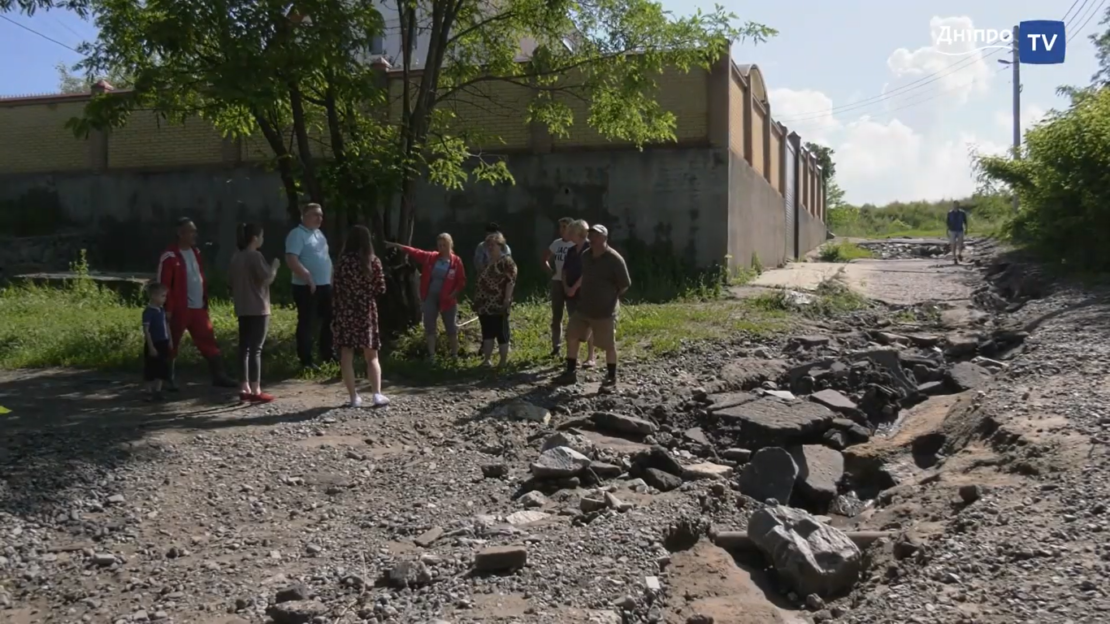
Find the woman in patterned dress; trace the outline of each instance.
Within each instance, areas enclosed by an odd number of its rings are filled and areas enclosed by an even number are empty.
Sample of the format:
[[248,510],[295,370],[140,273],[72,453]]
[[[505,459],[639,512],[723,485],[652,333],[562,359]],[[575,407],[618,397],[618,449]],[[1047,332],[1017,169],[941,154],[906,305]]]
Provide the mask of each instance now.
[[367,376],[371,384],[375,408],[386,405],[390,402],[381,392],[381,370],[378,355],[381,344],[376,297],[384,294],[386,289],[383,267],[373,248],[370,231],[359,224],[351,229],[339,258],[333,279],[334,311],[332,325],[335,346],[340,349],[340,361],[343,380],[349,394],[351,407],[360,408],[363,402],[355,386],[354,355],[356,350],[361,350],[367,365]]
[[478,279],[478,286],[473,306],[481,324],[483,366],[489,366],[495,339],[499,348],[499,366],[505,366],[508,357],[510,336],[508,315],[511,307],[512,295],[519,270],[512,258],[504,253],[506,243],[502,233],[492,233],[485,239],[489,263],[482,271]]

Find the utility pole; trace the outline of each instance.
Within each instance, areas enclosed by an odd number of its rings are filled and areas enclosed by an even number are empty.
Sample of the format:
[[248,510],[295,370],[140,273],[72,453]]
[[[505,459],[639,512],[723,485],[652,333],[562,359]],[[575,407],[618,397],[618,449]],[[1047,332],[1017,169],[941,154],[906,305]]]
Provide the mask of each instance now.
[[[1011,59],[1013,90],[1013,146],[1015,159],[1021,158],[1021,143],[1022,139],[1021,130],[1021,92],[1020,69],[1019,40],[1019,26],[1015,25],[1012,31],[1012,61]],[[1019,202],[1016,190],[1013,195],[1013,210],[1016,216],[1019,210]]]

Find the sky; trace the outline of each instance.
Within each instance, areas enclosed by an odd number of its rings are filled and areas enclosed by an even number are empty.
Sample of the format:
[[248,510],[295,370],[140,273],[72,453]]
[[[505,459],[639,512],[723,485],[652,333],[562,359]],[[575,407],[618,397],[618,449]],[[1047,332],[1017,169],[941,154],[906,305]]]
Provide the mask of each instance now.
[[[718,2],[742,21],[753,21],[775,28],[780,33],[766,43],[737,42],[731,53],[736,63],[755,63],[763,70],[773,117],[808,140],[834,148],[837,180],[851,204],[963,198],[975,190],[970,153],[1004,153],[1012,142],[1012,69],[996,62],[1010,51],[994,48],[976,51],[983,43],[943,41],[942,33],[981,29],[1006,30],[1023,20],[1067,20],[1067,61],[1059,65],[1021,65],[1022,128],[1028,128],[1050,110],[1068,104],[1055,90],[1062,85],[1086,86],[1096,70],[1094,47],[1087,36],[1098,31],[1108,0],[910,0],[898,3],[876,0],[780,0],[760,3],[723,0]],[[67,12],[51,11],[29,17],[13,14],[0,15],[0,58],[20,60],[0,64],[0,97],[55,92],[58,84],[57,63],[75,64],[82,56],[71,49],[96,36],[96,27]],[[662,0],[676,15],[712,9],[714,3],[701,0]]]

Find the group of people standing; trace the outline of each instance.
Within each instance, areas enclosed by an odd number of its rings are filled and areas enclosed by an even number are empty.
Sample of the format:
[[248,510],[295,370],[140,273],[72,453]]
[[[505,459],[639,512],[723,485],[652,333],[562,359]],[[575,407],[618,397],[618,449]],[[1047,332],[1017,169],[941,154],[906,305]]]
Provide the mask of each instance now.
[[[236,382],[224,374],[208,308],[208,292],[194,222],[185,218],[178,221],[176,241],[162,254],[156,280],[147,289],[149,304],[143,315],[145,374],[152,400],[161,400],[163,390],[177,391],[174,362],[181,339],[186,331],[209,365],[214,386],[239,388],[240,400],[259,404],[275,400],[261,389],[261,356],[270,321],[270,288],[280,268],[280,260],[267,261],[259,250],[265,237],[259,224],[240,224],[237,234],[237,247],[228,272],[239,329],[240,380]],[[385,272],[366,226],[352,226],[334,265],[323,231],[323,207],[312,202],[302,209],[301,222],[285,239],[285,262],[292,273],[293,296],[298,315],[296,338],[298,356],[305,369],[315,369],[314,342],[321,361],[335,361],[335,349],[352,408],[364,404],[355,384],[354,355],[360,351],[365,359],[374,407],[390,403],[381,390],[380,337],[377,299],[386,294]],[[594,366],[594,346],[606,352],[606,385],[616,384],[616,322],[620,297],[631,284],[625,260],[609,246],[607,228],[564,217],[559,223],[560,236],[542,253],[542,265],[551,276],[552,356],[561,355],[564,309],[567,313],[565,369],[558,382],[575,383],[580,344],[586,341],[588,356],[582,367]],[[511,342],[510,313],[519,270],[499,225],[490,223],[473,256],[478,281],[472,303],[480,325],[482,366],[491,366],[495,344],[501,367],[507,362]],[[385,243],[409,256],[419,267],[424,334],[429,358],[436,354],[438,323],[443,322],[451,357],[459,350],[458,298],[467,286],[466,270],[448,233],[438,235],[434,252],[393,243]]]

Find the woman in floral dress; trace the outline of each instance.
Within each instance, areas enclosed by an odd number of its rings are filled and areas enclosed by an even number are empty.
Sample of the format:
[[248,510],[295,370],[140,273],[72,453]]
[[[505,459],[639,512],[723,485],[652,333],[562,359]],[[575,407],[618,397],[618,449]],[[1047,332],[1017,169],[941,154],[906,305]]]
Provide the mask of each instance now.
[[390,402],[381,392],[381,370],[378,355],[381,344],[376,297],[385,294],[386,287],[383,267],[373,248],[370,231],[365,226],[354,226],[349,233],[337,264],[333,281],[334,311],[332,326],[335,346],[340,349],[340,361],[343,380],[349,394],[351,407],[360,408],[363,402],[356,389],[353,359],[356,350],[361,350],[367,365],[367,376],[371,384],[375,408],[386,405]]
[[507,361],[510,340],[509,315],[518,269],[512,258],[504,253],[506,242],[501,233],[491,233],[485,240],[489,262],[479,275],[477,291],[474,302],[474,308],[481,326],[483,366],[490,366],[494,340],[499,344],[499,366],[504,366]]

